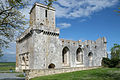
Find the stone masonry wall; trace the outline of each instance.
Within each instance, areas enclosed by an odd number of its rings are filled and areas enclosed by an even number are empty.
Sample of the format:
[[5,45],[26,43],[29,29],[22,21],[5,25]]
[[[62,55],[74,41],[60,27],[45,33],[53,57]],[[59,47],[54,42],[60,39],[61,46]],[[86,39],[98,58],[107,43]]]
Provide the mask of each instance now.
[[[69,67],[75,67],[86,66],[84,67],[91,66],[101,66],[101,62],[103,57],[107,57],[106,50],[106,38],[102,37],[104,38],[100,38],[95,41],[87,40],[83,42],[81,41],[77,41],[67,40],[61,39],[62,45],[61,53],[64,47],[67,47],[68,48],[70,52],[69,55],[69,59],[70,57],[69,61],[70,65]],[[77,49],[78,49],[81,48],[83,53],[83,64],[77,64],[76,57],[76,53]],[[89,56],[89,52],[90,53],[92,54],[90,58]]]
[[77,68],[69,68],[55,69],[41,69],[43,70],[39,69],[35,69],[25,70],[24,71],[26,74],[26,80],[30,80],[29,79],[41,76],[51,75],[56,74],[64,73],[77,71],[86,70],[100,68],[98,67],[79,67]]
[[55,65],[55,68],[61,68],[61,60],[60,55],[61,57],[60,51],[61,47],[60,46],[59,34],[58,30],[55,29],[57,28],[52,28],[52,30],[49,30],[48,26],[47,28],[43,28],[47,26],[39,26],[39,30],[44,30],[40,33],[36,33],[35,31],[34,35],[34,39],[35,43],[34,44],[34,57],[35,55],[34,64],[34,69],[48,69],[48,67],[51,63]]
[[[28,65],[29,68],[33,68],[32,65],[34,63],[32,59],[33,59],[34,55],[33,56],[34,48],[34,42],[33,38],[34,34],[33,36],[32,34],[29,29],[29,28],[19,37],[17,38],[16,45],[16,65],[17,63],[16,67],[16,71],[20,71],[24,68],[22,68],[23,62],[23,56],[25,59],[27,54],[28,56],[28,62],[25,64]],[[24,33],[24,36],[22,36],[23,35]]]
[[[61,68],[84,67],[88,67],[101,66],[101,62],[103,57],[107,57],[106,48],[106,42],[107,44],[106,38],[100,38],[95,41],[87,40],[83,42],[81,40],[77,41],[67,40],[63,39],[59,39],[59,33],[60,33],[58,28],[56,28],[55,23],[55,9],[51,7],[48,10],[48,7],[42,4],[36,3],[35,4],[31,10],[30,13],[30,27],[27,29],[17,38],[16,43],[16,70],[31,69],[48,69],[51,64],[55,66],[53,67],[56,69]],[[79,57],[80,61],[76,59],[78,59]]]

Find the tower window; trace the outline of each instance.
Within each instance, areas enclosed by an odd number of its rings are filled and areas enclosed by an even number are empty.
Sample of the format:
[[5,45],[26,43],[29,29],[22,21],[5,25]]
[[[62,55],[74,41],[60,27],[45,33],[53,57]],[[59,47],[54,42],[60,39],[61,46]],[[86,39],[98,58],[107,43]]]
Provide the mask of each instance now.
[[47,17],[47,10],[45,10],[45,17]]

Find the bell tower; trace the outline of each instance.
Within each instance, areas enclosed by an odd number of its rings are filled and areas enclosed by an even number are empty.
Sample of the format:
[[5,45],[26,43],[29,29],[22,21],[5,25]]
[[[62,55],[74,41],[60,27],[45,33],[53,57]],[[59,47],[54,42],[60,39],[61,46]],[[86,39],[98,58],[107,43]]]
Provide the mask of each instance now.
[[30,26],[32,27],[34,25],[45,25],[45,27],[53,27],[54,29],[55,25],[55,9],[53,7],[49,7],[45,5],[39,3],[35,3],[31,10],[30,11]]

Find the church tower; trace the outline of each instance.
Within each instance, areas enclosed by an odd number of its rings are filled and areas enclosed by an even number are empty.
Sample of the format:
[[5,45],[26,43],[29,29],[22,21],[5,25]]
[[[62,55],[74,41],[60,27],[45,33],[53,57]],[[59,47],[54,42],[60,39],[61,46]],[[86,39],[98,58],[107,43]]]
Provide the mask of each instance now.
[[31,61],[34,61],[30,64],[34,63],[34,64],[33,68],[36,69],[47,69],[51,67],[51,65],[54,65],[56,69],[57,68],[61,68],[61,64],[58,65],[58,63],[61,63],[61,60],[59,59],[60,53],[60,47],[57,46],[60,46],[59,33],[59,28],[56,28],[55,25],[55,9],[53,7],[49,7],[45,5],[39,3],[35,3],[30,12],[30,28],[32,28],[34,33],[33,32],[34,46],[34,59]]
[[45,5],[39,3],[35,3],[30,12],[30,26],[37,25],[43,25],[47,27],[53,27],[54,29],[55,25],[55,9],[53,7],[49,7]]

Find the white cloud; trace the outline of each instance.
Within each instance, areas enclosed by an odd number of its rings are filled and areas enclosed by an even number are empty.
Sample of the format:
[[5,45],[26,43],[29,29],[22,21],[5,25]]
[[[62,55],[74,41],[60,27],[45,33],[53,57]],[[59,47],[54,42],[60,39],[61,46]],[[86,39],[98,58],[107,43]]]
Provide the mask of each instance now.
[[85,22],[87,20],[85,19],[81,19],[80,22]]
[[[72,18],[83,17],[87,17],[91,15],[92,13],[97,12],[105,8],[110,7],[114,5],[119,1],[117,0],[57,0],[57,3],[55,3],[54,2],[53,7],[55,7],[56,11],[56,17],[63,18]],[[30,10],[35,2],[44,3],[43,0],[31,0],[29,3],[31,4],[27,6],[29,7],[27,8],[21,9],[21,12],[26,16],[25,18],[29,20],[29,14]]]
[[68,23],[61,23],[59,25],[58,23],[58,27],[61,29],[68,28],[72,25]]
[[59,17],[73,18],[80,17],[87,17],[91,15],[93,13],[101,10],[105,8],[110,7],[114,5],[119,1],[117,0],[58,0],[58,4],[54,4],[54,6],[56,9],[56,16]]

